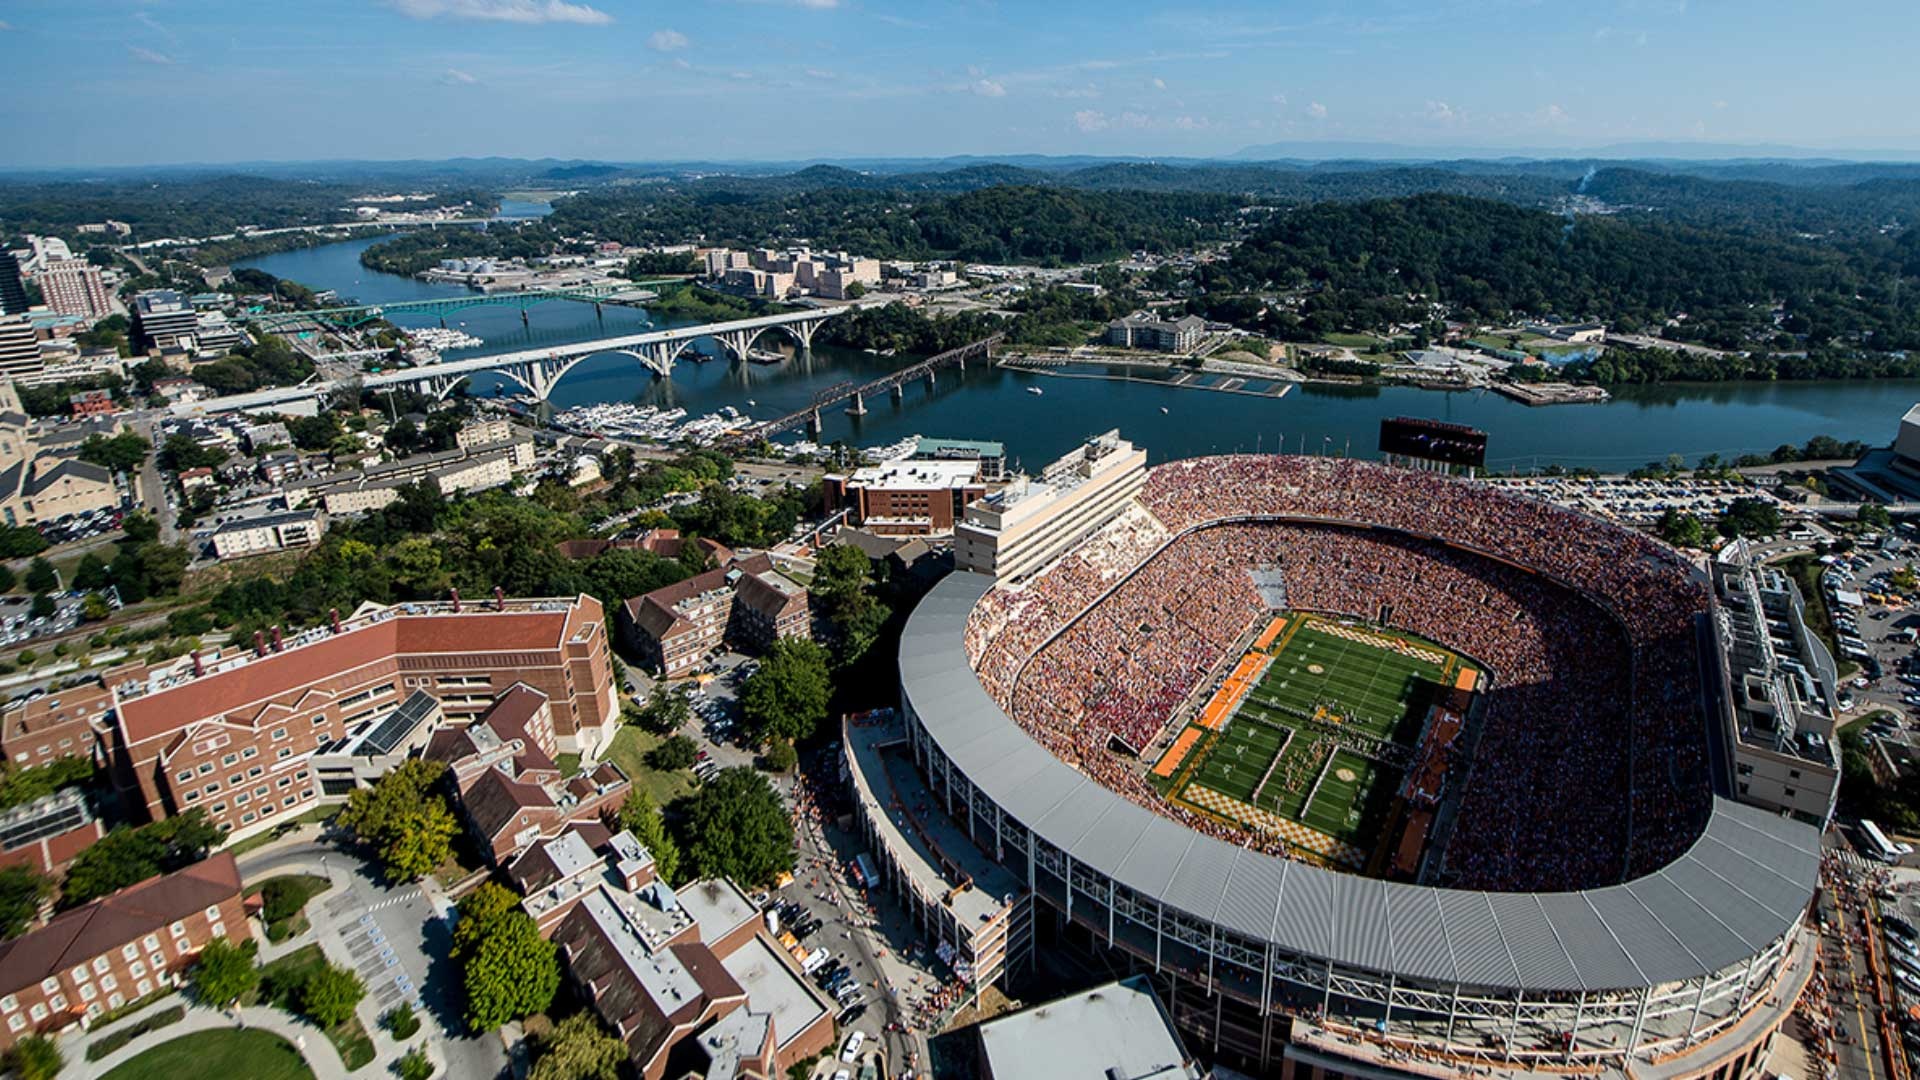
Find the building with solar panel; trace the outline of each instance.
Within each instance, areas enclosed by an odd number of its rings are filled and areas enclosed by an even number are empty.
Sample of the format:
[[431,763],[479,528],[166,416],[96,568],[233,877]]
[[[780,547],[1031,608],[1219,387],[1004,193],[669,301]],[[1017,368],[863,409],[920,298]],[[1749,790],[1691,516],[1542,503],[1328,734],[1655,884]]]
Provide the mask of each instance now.
[[[1160,465],[1121,518],[1017,583],[967,571],[948,575],[916,606],[900,640],[901,720],[874,755],[864,732],[848,731],[846,763],[884,887],[900,894],[960,977],[1017,983],[1050,950],[1079,955],[1094,968],[1147,976],[1189,1046],[1211,1065],[1284,1078],[1561,1074],[1729,1080],[1756,1077],[1818,963],[1809,912],[1821,869],[1817,829],[1739,800],[1729,765],[1710,750],[1713,597],[1683,560],[1644,535],[1435,473],[1324,459],[1239,456]],[[1289,821],[1258,829],[1175,802],[1150,769],[1215,691],[1246,640],[1221,624],[1263,626],[1280,604],[1374,626],[1398,624],[1477,657],[1489,684],[1445,772],[1466,794],[1421,826],[1425,857],[1394,865],[1395,832],[1354,864],[1297,844]],[[1532,768],[1550,782],[1517,801],[1472,801]],[[1529,686],[1581,686],[1598,676],[1603,691],[1579,709]],[[926,792],[912,800],[878,797],[911,768]],[[1154,731],[1123,745],[1116,734],[1157,709]],[[1556,725],[1617,723],[1593,743]]]

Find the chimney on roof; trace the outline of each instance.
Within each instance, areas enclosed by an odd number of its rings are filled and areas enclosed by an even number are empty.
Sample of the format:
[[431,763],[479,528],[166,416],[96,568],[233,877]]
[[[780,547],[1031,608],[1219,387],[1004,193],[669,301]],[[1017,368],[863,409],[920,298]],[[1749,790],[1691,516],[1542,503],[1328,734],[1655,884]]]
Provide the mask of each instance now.
[[331,629],[333,633],[337,633],[341,632],[341,622],[338,607],[331,608],[329,613]]
[[283,635],[282,628],[277,625],[272,628],[272,650],[277,653],[283,651]]
[[195,678],[199,678],[205,674],[205,667],[201,654],[198,650],[194,650],[191,655],[193,674]]
[[461,612],[461,601],[457,588],[450,589],[452,609],[456,613]]
[[264,634],[262,630],[255,630],[254,635],[254,649],[256,656],[264,656],[266,652]]
[[496,611],[504,611],[504,589],[500,586],[496,585],[493,590]]

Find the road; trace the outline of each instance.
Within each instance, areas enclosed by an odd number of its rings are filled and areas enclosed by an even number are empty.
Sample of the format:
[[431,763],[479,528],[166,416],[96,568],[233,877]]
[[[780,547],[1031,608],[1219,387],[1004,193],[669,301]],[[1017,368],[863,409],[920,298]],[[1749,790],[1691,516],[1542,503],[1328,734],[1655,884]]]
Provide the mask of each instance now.
[[367,996],[360,1006],[360,1017],[384,1052],[389,1041],[377,1022],[389,1008],[417,995],[424,1020],[446,1062],[445,1076],[482,1078],[506,1074],[509,1060],[497,1036],[468,1034],[462,1017],[458,975],[449,957],[451,903],[430,880],[420,885],[389,886],[369,864],[317,837],[310,826],[294,836],[244,855],[238,860],[243,880],[252,882],[286,874],[304,873],[327,877],[335,886],[311,901],[306,912],[312,929],[275,951],[317,940],[331,961],[352,967],[367,986]]
[[141,504],[153,514],[159,526],[159,541],[164,544],[178,543],[175,515],[169,499],[167,486],[157,461],[160,442],[156,433],[158,414],[136,414],[131,425],[154,450],[146,456],[136,479],[136,486]]

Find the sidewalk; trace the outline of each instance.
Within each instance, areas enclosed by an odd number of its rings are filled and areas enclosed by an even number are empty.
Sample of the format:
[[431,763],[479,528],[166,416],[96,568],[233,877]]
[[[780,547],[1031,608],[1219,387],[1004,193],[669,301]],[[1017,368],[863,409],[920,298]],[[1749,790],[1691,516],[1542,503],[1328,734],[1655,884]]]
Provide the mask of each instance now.
[[[102,1076],[118,1065],[147,1050],[196,1032],[226,1029],[264,1029],[285,1039],[300,1050],[318,1080],[345,1080],[350,1075],[334,1047],[321,1030],[274,1008],[252,1007],[236,1010],[238,1015],[187,1002],[177,995],[108,1027],[61,1036],[58,1043],[67,1063],[60,1074],[61,1080],[82,1080]],[[172,1004],[186,1004],[186,1015],[181,1021],[139,1037],[98,1061],[86,1061],[86,1048],[99,1036]]]

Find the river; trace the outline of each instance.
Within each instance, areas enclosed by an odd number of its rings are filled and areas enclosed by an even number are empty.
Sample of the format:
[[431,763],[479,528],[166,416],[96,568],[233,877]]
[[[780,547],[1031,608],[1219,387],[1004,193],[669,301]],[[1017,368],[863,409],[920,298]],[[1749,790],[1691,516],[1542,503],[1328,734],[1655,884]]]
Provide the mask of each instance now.
[[[1882,445],[1890,440],[1900,415],[1920,398],[1920,381],[1742,383],[1621,388],[1608,404],[1531,408],[1489,392],[1444,392],[1402,387],[1364,388],[1298,387],[1280,400],[1134,382],[1075,379],[978,367],[939,373],[935,387],[909,386],[902,401],[870,399],[866,417],[826,414],[824,437],[868,446],[917,434],[1003,440],[1011,456],[1034,469],[1091,435],[1115,427],[1158,460],[1224,451],[1287,448],[1372,455],[1381,418],[1406,415],[1464,423],[1489,431],[1489,466],[1502,470],[1558,463],[1619,471],[1679,452],[1691,461],[1708,454],[1762,453],[1821,434]],[[696,416],[729,405],[766,419],[806,406],[814,392],[842,381],[873,379],[906,361],[820,346],[810,359],[774,367],[682,362],[669,380],[655,380],[629,357],[606,355],[583,361],[556,387],[551,400],[557,409],[593,402],[631,400],[683,407]],[[447,320],[486,341],[480,348],[448,352],[453,359],[640,331],[659,325],[637,309],[609,306],[598,317],[590,305],[560,301],[536,305],[525,327],[515,309],[474,307]],[[358,263],[359,252],[379,238],[363,238],[244,260],[241,264],[359,301],[377,303],[459,295],[465,289],[370,271]],[[539,216],[544,204],[516,203],[502,211],[514,217]],[[437,318],[395,318],[404,325],[437,325]],[[785,345],[776,333],[763,338],[762,345]],[[483,377],[474,392],[491,392]]]

